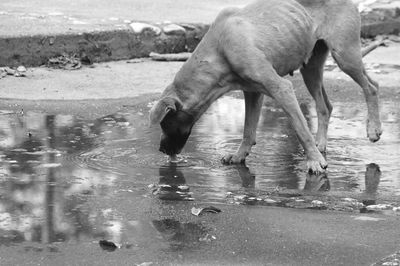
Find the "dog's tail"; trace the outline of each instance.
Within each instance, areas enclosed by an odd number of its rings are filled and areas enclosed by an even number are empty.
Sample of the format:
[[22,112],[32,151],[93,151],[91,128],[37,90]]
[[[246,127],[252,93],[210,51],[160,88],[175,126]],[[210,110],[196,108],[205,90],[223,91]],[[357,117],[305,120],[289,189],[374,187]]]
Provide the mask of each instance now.
[[381,37],[383,36],[378,36],[376,39],[367,46],[361,50],[362,54],[362,57],[366,56],[368,54],[372,51],[376,49],[378,47],[382,46],[386,46],[385,38]]

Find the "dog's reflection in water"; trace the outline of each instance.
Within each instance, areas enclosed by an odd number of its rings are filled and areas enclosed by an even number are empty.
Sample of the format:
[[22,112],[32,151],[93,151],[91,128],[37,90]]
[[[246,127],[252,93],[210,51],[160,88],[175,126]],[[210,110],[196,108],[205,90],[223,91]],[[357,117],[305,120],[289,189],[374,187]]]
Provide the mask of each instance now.
[[170,163],[166,165],[159,168],[159,174],[160,178],[159,182],[158,197],[163,200],[194,200],[191,196],[190,188],[186,185],[186,181],[182,171],[179,171],[178,164],[174,163]]
[[235,165],[235,167],[241,179],[242,185],[242,187],[247,188],[254,188],[255,186],[255,174],[251,173],[249,168],[243,163],[241,164]]
[[304,189],[306,191],[317,192],[317,191],[321,192],[330,190],[330,182],[328,178],[327,173],[323,172],[325,173],[314,174],[308,173],[306,179]]
[[377,190],[380,182],[381,176],[381,171],[379,165],[374,163],[371,163],[367,165],[366,166],[365,181],[365,185],[364,198],[363,203],[366,205],[372,205],[376,204],[376,200]]
[[[308,173],[307,176],[304,188],[305,191],[329,191],[330,189],[330,182],[327,176],[327,172],[323,172],[325,173],[313,174]],[[243,188],[255,188],[255,174],[253,174],[247,166],[243,163],[244,164],[235,165],[235,167],[241,179]]]

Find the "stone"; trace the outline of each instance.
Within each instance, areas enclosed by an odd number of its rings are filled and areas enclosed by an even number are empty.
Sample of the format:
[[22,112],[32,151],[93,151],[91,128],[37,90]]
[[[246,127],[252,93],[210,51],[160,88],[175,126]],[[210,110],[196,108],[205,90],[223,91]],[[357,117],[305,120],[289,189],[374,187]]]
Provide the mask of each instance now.
[[136,22],[134,22],[130,24],[129,25],[134,32],[135,33],[139,34],[146,30],[150,30],[152,31],[157,35],[161,34],[161,30],[160,28],[150,24],[146,23]]
[[185,28],[176,24],[170,24],[163,27],[163,32],[168,35],[173,34],[185,33],[186,32]]

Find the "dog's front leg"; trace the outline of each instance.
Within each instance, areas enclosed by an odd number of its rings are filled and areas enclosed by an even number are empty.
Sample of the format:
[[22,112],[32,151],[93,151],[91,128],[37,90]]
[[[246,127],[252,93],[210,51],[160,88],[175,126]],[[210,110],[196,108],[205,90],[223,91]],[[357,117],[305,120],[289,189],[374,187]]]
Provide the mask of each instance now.
[[[266,60],[264,55],[256,48],[254,48],[245,56],[237,57],[235,53],[230,53],[233,65],[237,70],[238,75],[248,82],[250,86],[257,88],[261,92],[274,98],[282,107],[288,115],[292,125],[296,132],[300,142],[304,148],[307,158],[307,167],[309,172],[316,173],[323,172],[327,165],[327,163],[325,159],[316,147],[315,141],[307,125],[307,123],[301,111],[291,82],[279,76],[271,64]],[[247,62],[243,62],[242,58],[246,58]]]
[[245,105],[245,121],[243,134],[243,138],[239,147],[236,153],[231,154],[227,154],[222,158],[222,162],[226,164],[235,164],[244,162],[246,157],[248,156],[251,150],[252,146],[256,144],[256,131],[262,105],[263,101],[263,94],[256,92],[248,92],[244,91]]

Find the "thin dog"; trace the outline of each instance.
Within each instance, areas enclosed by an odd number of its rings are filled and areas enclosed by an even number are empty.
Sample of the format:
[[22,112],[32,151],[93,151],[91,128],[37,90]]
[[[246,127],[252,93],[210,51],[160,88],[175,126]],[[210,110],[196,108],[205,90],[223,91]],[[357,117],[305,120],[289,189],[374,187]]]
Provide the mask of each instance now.
[[[243,138],[236,153],[224,155],[223,163],[241,163],[248,156],[256,140],[256,131],[264,94],[274,98],[282,107],[287,114],[305,151],[308,171],[316,173],[323,172],[328,165],[322,153],[326,151],[328,126],[332,109],[323,84],[323,68],[329,51],[342,71],[349,75],[363,90],[368,108],[367,135],[372,142],[378,141],[382,132],[378,104],[378,84],[367,75],[362,60],[360,36],[360,15],[355,5],[349,0],[259,0],[242,8],[225,8],[218,16],[192,55],[177,73],[173,81],[164,91],[159,102],[150,110],[150,124],[160,124],[163,131],[160,144],[160,151],[172,156],[180,153],[190,134],[193,125],[214,101],[231,90],[243,90],[245,102],[245,124]],[[300,68],[300,70],[307,88],[315,101],[318,119],[318,128],[315,140],[307,126],[306,121],[301,111],[291,82],[283,77]]]

